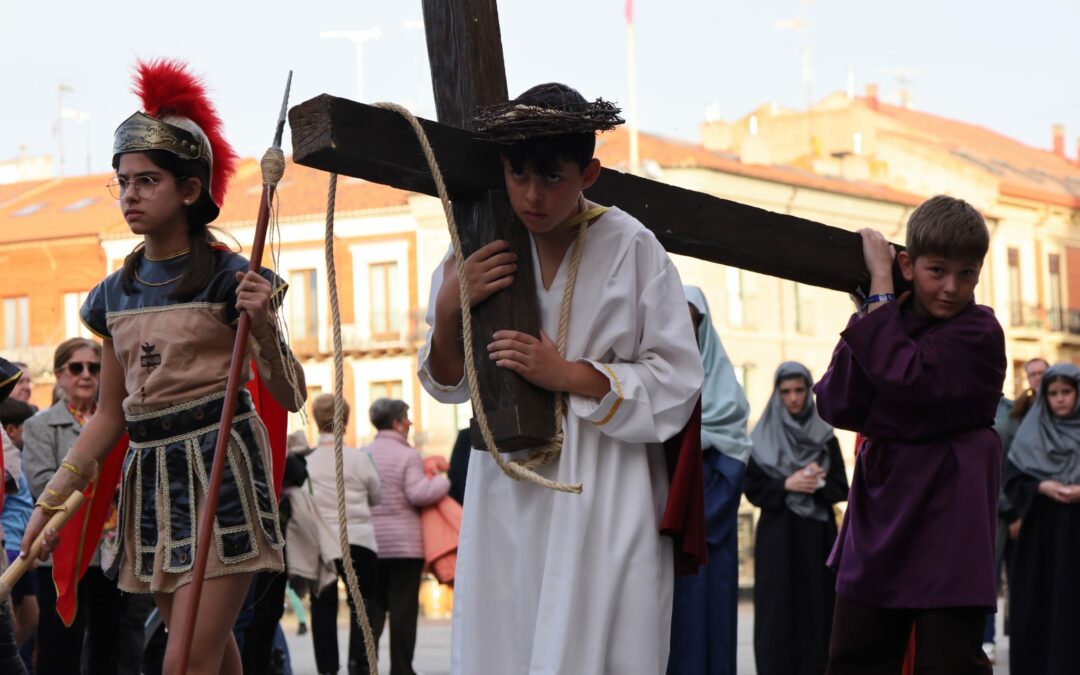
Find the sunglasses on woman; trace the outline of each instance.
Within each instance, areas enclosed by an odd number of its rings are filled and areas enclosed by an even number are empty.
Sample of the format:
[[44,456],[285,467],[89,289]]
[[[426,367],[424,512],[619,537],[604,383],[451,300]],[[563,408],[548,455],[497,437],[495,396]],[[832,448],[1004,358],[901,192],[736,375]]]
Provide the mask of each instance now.
[[81,376],[85,368],[91,376],[98,376],[100,372],[100,362],[81,362],[73,361],[66,364],[67,372],[71,375],[76,377]]

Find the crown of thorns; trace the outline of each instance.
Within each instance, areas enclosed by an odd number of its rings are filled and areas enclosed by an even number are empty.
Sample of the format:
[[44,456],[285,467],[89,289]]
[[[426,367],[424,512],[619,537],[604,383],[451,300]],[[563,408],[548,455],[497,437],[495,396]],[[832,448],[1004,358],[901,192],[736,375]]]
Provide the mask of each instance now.
[[493,142],[505,144],[536,137],[608,131],[625,121],[620,115],[621,109],[613,103],[600,99],[593,102],[578,103],[568,102],[556,107],[535,105],[511,101],[481,108],[473,119],[474,129]]

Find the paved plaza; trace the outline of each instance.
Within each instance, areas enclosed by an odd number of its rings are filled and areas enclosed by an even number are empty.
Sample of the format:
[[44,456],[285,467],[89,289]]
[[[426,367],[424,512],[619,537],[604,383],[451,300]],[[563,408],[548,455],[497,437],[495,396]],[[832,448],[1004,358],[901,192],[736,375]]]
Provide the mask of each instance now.
[[[450,652],[450,620],[434,620],[422,619],[419,625],[417,646],[414,661],[414,667],[418,675],[445,675],[449,674]],[[290,614],[281,622],[286,634],[291,656],[294,675],[317,675],[310,633],[299,637],[295,618]],[[753,604],[748,602],[742,602],[739,608],[738,675],[756,675],[753,654]],[[998,664],[995,668],[995,675],[1008,675],[1008,637],[998,637]],[[347,619],[343,613],[339,618],[339,651],[344,662],[348,640]],[[380,645],[380,673],[389,673],[388,648],[388,636],[384,635]],[[1001,611],[998,616],[998,634],[1001,635]]]

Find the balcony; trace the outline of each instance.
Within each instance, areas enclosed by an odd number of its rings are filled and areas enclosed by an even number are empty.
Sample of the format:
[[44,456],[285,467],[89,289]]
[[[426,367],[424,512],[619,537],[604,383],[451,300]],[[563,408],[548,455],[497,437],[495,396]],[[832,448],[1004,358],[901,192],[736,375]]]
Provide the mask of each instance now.
[[1014,303],[1010,305],[1009,311],[1010,317],[1010,325],[1013,329],[1017,329],[1038,332],[1062,332],[1066,330],[1067,320],[1066,311],[1059,307],[1046,308],[1041,305],[1023,304]]
[[0,354],[9,361],[26,363],[30,367],[31,376],[36,380],[40,379],[46,374],[52,377],[54,355],[57,344],[35,345],[16,347],[6,347],[0,348]]
[[[367,323],[343,323],[341,327],[342,347],[345,352],[381,354],[392,354],[410,350],[423,340],[426,326],[421,312],[400,311],[389,321],[386,317]],[[330,355],[333,351],[332,327],[328,319],[320,328],[318,335],[302,334],[292,331],[290,335],[290,344],[294,352],[301,358]],[[372,330],[373,324],[389,328],[385,332],[379,333]]]
[[1070,309],[1066,313],[1066,330],[1069,334],[1076,335],[1080,335],[1080,310]]

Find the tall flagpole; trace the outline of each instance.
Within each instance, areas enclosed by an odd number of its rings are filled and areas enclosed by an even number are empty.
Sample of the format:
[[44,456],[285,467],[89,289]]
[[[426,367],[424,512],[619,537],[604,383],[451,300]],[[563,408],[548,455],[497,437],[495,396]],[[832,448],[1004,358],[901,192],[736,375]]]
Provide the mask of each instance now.
[[633,18],[633,0],[626,0],[625,7],[625,14],[627,25],[627,54],[629,109],[628,121],[629,143],[629,169],[631,173],[636,175],[640,173],[640,165],[638,127],[637,84],[636,75],[635,36]]

